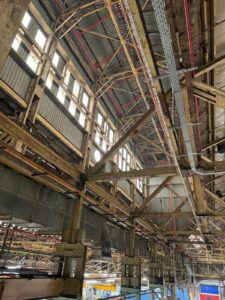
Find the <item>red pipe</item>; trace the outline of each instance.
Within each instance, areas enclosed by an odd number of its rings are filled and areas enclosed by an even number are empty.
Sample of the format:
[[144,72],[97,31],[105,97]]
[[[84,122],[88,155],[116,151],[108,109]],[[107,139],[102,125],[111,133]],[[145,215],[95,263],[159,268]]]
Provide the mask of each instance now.
[[[194,66],[195,64],[194,59],[193,46],[191,32],[191,28],[189,15],[188,0],[184,0],[185,17],[186,21],[187,31],[188,40],[190,56],[191,65]],[[199,107],[198,98],[196,97],[194,97],[195,101],[196,119],[196,120],[198,124],[200,119],[199,116]],[[200,126],[199,124],[197,125],[199,140],[199,149],[201,152],[202,148],[202,140]],[[193,70],[192,74],[192,78],[196,77],[195,76],[195,72]]]

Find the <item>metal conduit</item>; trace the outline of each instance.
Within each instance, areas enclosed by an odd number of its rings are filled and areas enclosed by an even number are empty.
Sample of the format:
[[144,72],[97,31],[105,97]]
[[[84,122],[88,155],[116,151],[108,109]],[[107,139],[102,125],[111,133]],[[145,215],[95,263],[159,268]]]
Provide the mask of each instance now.
[[185,111],[183,103],[181,87],[179,82],[178,71],[176,67],[175,59],[172,44],[170,32],[166,19],[165,9],[163,0],[152,0],[152,3],[161,39],[164,52],[169,73],[169,77],[171,82],[172,91],[174,96],[178,113],[184,140],[191,169],[193,173],[204,176],[207,175],[224,174],[225,170],[215,170],[203,171],[197,170],[193,153],[187,124],[185,115]]

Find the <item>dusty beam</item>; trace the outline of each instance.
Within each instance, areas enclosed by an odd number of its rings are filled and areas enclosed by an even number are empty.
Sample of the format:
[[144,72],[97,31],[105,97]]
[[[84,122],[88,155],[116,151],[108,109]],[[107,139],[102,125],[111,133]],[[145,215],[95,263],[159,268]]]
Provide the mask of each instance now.
[[155,190],[150,196],[146,197],[143,203],[139,208],[137,212],[137,217],[149,204],[161,191],[172,178],[172,176],[169,176],[164,179],[164,180]]
[[141,118],[137,120],[133,126],[129,129],[127,131],[111,148],[108,152],[104,154],[100,161],[92,168],[91,173],[95,173],[99,171],[104,165],[121,147],[125,145],[128,140],[129,140],[136,130],[137,130],[143,127],[150,119],[155,110],[153,107],[152,109],[148,110],[143,114]]
[[207,189],[205,187],[205,192],[215,201],[221,206],[225,207],[225,201],[224,203],[223,199],[221,199],[216,195]]
[[15,123],[2,113],[0,111],[0,128],[4,130],[12,136],[13,138],[18,139],[25,145],[43,158],[44,158],[49,162],[57,167],[62,171],[74,178],[75,178],[79,179],[80,175],[80,172],[74,167],[69,163],[64,160],[54,152],[33,137],[32,135]]
[[220,138],[214,140],[202,149],[202,151],[204,151],[219,144],[220,143],[225,142],[225,137],[224,136]]
[[194,80],[192,81],[193,85],[193,89],[194,95],[205,101],[223,108],[225,108],[225,91],[223,91],[223,90],[210,85],[196,80]]
[[195,78],[199,77],[204,74],[214,69],[218,66],[220,66],[225,63],[225,55],[224,55],[220,57],[215,59],[211,62],[207,64],[202,67],[198,68],[197,72],[195,74]]
[[128,179],[137,178],[141,177],[141,178],[145,177],[154,176],[163,176],[161,175],[169,176],[173,176],[177,175],[176,168],[174,167],[159,167],[155,168],[147,168],[139,170],[122,171],[114,172],[100,173],[94,174],[90,174],[87,176],[87,180],[90,181],[106,181],[115,180]]
[[[158,233],[159,233],[166,236],[175,235],[185,235],[183,236],[195,235],[199,236],[199,231],[197,230],[190,230],[186,231],[158,231]],[[217,230],[213,230],[215,231],[210,231],[202,232],[203,234],[216,235],[225,236],[225,232],[223,231]]]
[[[193,217],[193,213],[191,211],[189,212],[176,211],[172,212],[154,212],[150,211],[152,212],[147,213],[149,212],[139,214],[138,217],[143,219],[154,218],[172,218],[170,217],[176,218],[180,217],[185,218],[189,218]],[[218,218],[225,217],[225,212],[221,211],[208,211],[208,213],[206,214],[197,214],[197,217],[206,218]]]

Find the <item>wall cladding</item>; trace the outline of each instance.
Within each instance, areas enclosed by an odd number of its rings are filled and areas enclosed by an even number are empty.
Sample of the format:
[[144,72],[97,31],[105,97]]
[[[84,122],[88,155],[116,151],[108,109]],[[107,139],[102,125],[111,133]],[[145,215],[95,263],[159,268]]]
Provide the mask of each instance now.
[[130,183],[126,180],[119,180],[118,183],[118,187],[122,189],[129,197],[131,192],[131,187]]
[[10,56],[8,56],[4,66],[0,75],[1,79],[7,83],[16,93],[24,99],[26,99],[27,94],[32,80],[30,76],[23,68],[18,65],[14,59]]
[[[2,167],[3,170],[0,173],[0,210],[1,214],[10,214],[14,217],[25,221],[43,226],[56,231],[62,231],[63,226],[68,226],[69,221],[73,208],[73,204],[75,200],[68,198],[61,194],[51,190],[16,172],[8,168]],[[92,240],[95,246],[99,246],[103,249],[108,249],[113,248],[123,251],[127,246],[127,240],[128,236],[125,230],[117,226],[112,225],[106,218],[93,211],[86,207],[83,208],[82,221],[81,227],[86,230],[86,240],[90,242]],[[136,252],[144,255],[148,255],[147,248],[147,243],[142,239],[137,239],[137,247]]]
[[40,115],[41,115],[57,130],[69,141],[79,149],[82,150],[83,140],[83,136],[84,138],[82,131],[78,129],[74,123],[64,114],[60,107],[59,107],[55,104],[53,100],[51,100],[45,93],[43,97],[41,100],[39,110]]

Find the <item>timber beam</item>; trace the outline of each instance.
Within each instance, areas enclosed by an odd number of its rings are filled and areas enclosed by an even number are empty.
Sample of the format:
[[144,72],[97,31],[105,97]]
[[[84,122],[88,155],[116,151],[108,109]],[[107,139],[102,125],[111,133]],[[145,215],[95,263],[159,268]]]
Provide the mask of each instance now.
[[220,138],[214,140],[206,146],[204,147],[203,147],[202,151],[208,150],[210,148],[214,147],[223,142],[225,142],[225,137],[224,136]]
[[[202,169],[207,170],[223,170],[225,169],[225,161],[211,161],[201,160],[199,163],[199,165]],[[203,156],[202,157],[203,159]]]
[[151,109],[147,110],[135,123],[134,125],[130,127],[124,135],[113,145],[109,151],[105,153],[99,162],[91,169],[90,173],[97,173],[112,156],[118,152],[121,147],[123,147],[135,132],[137,130],[141,128],[150,120],[152,116],[155,111],[155,107]]
[[[142,213],[138,215],[138,218],[146,219],[150,218],[172,218],[170,217],[177,218],[189,218],[194,217],[193,212],[184,212],[180,211],[170,212],[155,212],[151,211],[151,212]],[[207,214],[196,214],[197,217],[204,218],[218,218],[225,217],[225,211],[213,211],[209,210]]]
[[196,80],[194,80],[192,81],[193,85],[193,91],[194,95],[201,99],[210,103],[218,106],[225,109],[225,91],[223,91],[223,90],[210,85]]
[[161,191],[162,190],[164,189],[166,185],[173,177],[174,176],[169,176],[167,177],[166,177],[163,181],[155,190],[152,194],[145,198],[143,203],[139,208],[137,211],[137,216],[139,216],[139,215],[150,203]]
[[[159,231],[154,233],[156,234],[160,234],[166,236],[170,236],[177,235],[186,236],[195,235],[199,236],[200,234],[200,232],[197,230],[191,230],[185,231],[186,230],[182,231]],[[221,236],[225,236],[225,232],[223,231],[218,230],[214,230],[212,231],[208,231],[202,232],[203,235],[212,235],[212,236],[216,235]]]
[[[216,202],[221,206],[225,207],[225,201],[224,203],[223,199],[219,198],[219,197],[209,190],[205,188],[205,191],[208,195],[209,196]],[[214,212],[217,213],[219,212]]]
[[80,175],[80,172],[68,162],[63,159],[53,151],[51,150],[41,142],[34,138],[30,133],[23,129],[21,127],[11,120],[1,112],[0,113],[0,128],[7,132],[8,134],[14,138],[19,140],[26,146],[31,149],[47,161],[55,166],[59,169],[73,178],[75,178],[79,179]]
[[129,179],[137,178],[141,177],[141,178],[153,176],[173,176],[177,175],[177,172],[175,167],[157,167],[155,168],[148,168],[137,170],[123,171],[113,172],[90,174],[87,175],[87,180],[89,181],[93,181],[97,182],[114,180]]
[[218,66],[220,66],[225,63],[225,55],[222,56],[217,58],[207,64],[202,67],[198,68],[197,72],[195,74],[195,78],[199,77],[210,71],[214,69]]

